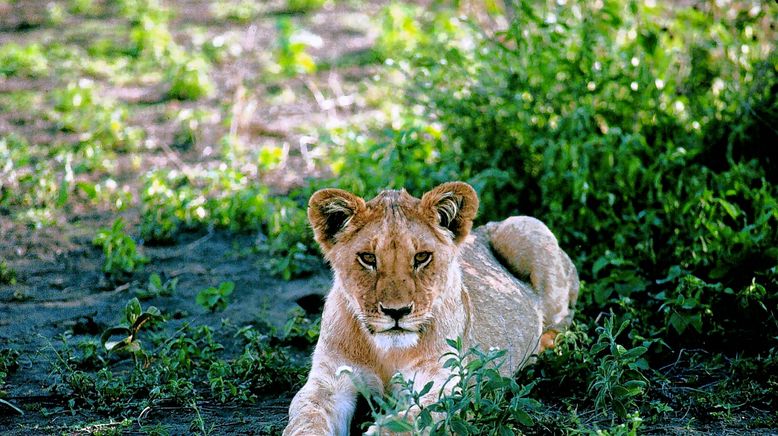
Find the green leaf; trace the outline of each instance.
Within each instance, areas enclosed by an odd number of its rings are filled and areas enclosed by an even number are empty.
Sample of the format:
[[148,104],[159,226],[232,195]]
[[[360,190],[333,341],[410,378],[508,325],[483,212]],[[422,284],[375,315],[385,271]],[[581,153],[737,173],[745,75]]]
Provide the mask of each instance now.
[[594,294],[595,302],[599,305],[603,305],[608,299],[611,295],[613,291],[611,287],[603,285],[604,286],[596,286],[594,290]]
[[740,214],[739,213],[735,206],[725,200],[721,198],[716,199],[718,202],[732,219],[737,219]]
[[434,384],[434,381],[429,381],[429,382],[425,384],[421,391],[418,392],[418,397],[422,397],[428,393],[429,393],[432,388]]
[[643,346],[639,346],[631,349],[624,353],[621,357],[626,360],[629,359],[635,359],[641,356],[646,352],[647,352],[647,348]]
[[670,317],[669,320],[670,325],[678,332],[676,333],[682,334],[686,329],[688,322],[684,317],[680,315],[676,312],[673,312]]
[[82,191],[92,201],[96,200],[97,196],[97,192],[94,184],[87,182],[79,181],[81,182],[76,182],[76,187]]
[[612,407],[616,415],[621,418],[625,418],[627,416],[627,412],[625,407],[624,405],[620,400],[614,399],[612,405]]
[[220,291],[222,296],[226,296],[231,295],[233,291],[235,286],[234,282],[228,281],[230,282],[225,282],[220,285],[219,289]]
[[139,316],[133,324],[131,328],[133,335],[137,334],[137,331],[141,328],[143,324],[151,320],[155,319],[159,319],[162,317],[158,314],[156,314],[145,312]]
[[457,435],[466,435],[470,434],[470,429],[466,422],[457,416],[452,416],[449,421],[449,425],[453,433]]
[[158,290],[162,288],[162,283],[160,275],[156,273],[152,273],[149,278],[149,285],[154,288]]
[[125,308],[125,315],[126,319],[130,325],[133,325],[138,316],[142,313],[141,305],[138,298],[133,298],[129,300]]
[[614,386],[611,390],[612,395],[616,398],[619,399],[625,398],[630,396],[630,391],[626,388],[622,386]]
[[518,408],[513,411],[513,416],[521,425],[529,427],[534,424],[532,417],[523,409]]
[[56,204],[59,209],[66,204],[68,200],[69,192],[69,183],[63,180],[60,185],[59,192]]
[[428,427],[432,424],[433,420],[430,411],[424,408],[418,415],[416,419],[417,428],[424,429]]
[[[104,331],[101,336],[100,340],[102,345],[105,349],[109,351],[113,351],[119,343],[123,342],[128,340],[131,335],[131,330],[126,327],[113,327]],[[111,341],[110,339],[115,336],[119,337],[122,339]]]

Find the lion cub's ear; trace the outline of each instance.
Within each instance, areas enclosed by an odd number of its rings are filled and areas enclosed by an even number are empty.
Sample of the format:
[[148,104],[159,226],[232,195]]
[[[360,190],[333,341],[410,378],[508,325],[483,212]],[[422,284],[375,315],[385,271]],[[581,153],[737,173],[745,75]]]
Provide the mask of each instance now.
[[472,227],[472,222],[478,210],[479,202],[476,192],[469,184],[462,182],[449,182],[438,186],[422,196],[419,211],[441,227],[450,231],[455,243],[460,244],[469,233]]
[[338,233],[346,227],[355,214],[365,209],[365,203],[363,199],[346,191],[338,189],[323,189],[314,193],[309,200],[308,217],[314,232],[315,238],[325,252],[329,251],[336,242]]

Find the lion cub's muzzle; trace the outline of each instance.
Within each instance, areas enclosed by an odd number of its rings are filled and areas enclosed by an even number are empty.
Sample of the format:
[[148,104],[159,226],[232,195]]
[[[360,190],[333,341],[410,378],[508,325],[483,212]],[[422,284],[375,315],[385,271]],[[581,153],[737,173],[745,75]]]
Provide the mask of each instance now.
[[414,308],[414,304],[404,305],[386,305],[379,302],[378,309],[378,316],[370,317],[373,319],[368,319],[368,328],[372,335],[374,340],[379,347],[384,349],[395,348],[406,348],[416,344],[420,335],[424,329],[424,325],[419,316],[413,314]]

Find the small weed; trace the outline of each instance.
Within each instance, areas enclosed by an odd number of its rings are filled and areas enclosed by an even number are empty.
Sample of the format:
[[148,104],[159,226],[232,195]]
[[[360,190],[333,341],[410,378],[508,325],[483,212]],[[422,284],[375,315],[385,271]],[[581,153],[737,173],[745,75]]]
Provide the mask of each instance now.
[[202,58],[197,57],[195,58],[187,59],[175,65],[168,70],[167,80],[170,84],[170,89],[167,97],[182,100],[196,100],[211,95],[216,87],[209,76],[210,66],[206,60]]
[[76,348],[80,351],[80,355],[76,356],[72,356],[68,359],[68,363],[74,364],[76,368],[83,369],[98,369],[104,367],[107,363],[100,351],[100,344],[92,340],[85,340],[77,344]]
[[195,417],[190,425],[189,431],[197,431],[200,435],[206,436],[212,434],[214,430],[214,424],[207,428],[206,429],[206,424],[204,419],[200,412],[200,408],[198,406],[196,401],[190,401],[189,406],[195,413]]
[[103,267],[103,271],[115,280],[124,278],[141,268],[144,264],[148,262],[147,258],[138,253],[134,240],[123,231],[124,226],[124,222],[122,218],[117,218],[110,229],[104,229],[100,230],[94,239],[93,244],[102,247],[105,259]]
[[132,298],[125,307],[124,312],[126,323],[109,328],[102,333],[100,341],[104,348],[110,352],[126,352],[132,354],[136,361],[139,356],[145,357],[141,342],[138,338],[139,333],[144,324],[152,325],[157,322],[164,320],[159,310],[155,306],[150,306],[144,311],[141,307],[139,300],[136,298]]
[[170,147],[178,150],[187,151],[196,145],[197,141],[198,132],[204,122],[209,114],[207,111],[199,109],[197,110],[183,109],[176,116],[177,129]]
[[320,330],[321,317],[308,317],[302,308],[297,307],[290,312],[289,317],[280,332],[273,332],[273,336],[281,343],[302,346],[309,346],[315,344],[318,339]]
[[167,426],[159,423],[154,425],[145,425],[140,427],[139,431],[146,435],[151,436],[170,436],[170,428]]
[[287,17],[282,17],[277,20],[278,37],[276,49],[276,57],[277,63],[275,72],[280,73],[288,77],[292,77],[302,74],[309,74],[316,71],[316,64],[314,60],[305,50],[309,47],[317,47],[321,45],[321,38],[308,32],[295,29],[291,20]]
[[175,293],[178,282],[178,278],[168,279],[163,283],[161,276],[156,273],[152,273],[149,277],[148,286],[144,289],[136,289],[135,292],[139,300],[146,300],[160,296],[168,297],[173,295]]
[[630,321],[624,321],[618,329],[614,331],[614,316],[605,319],[605,325],[597,328],[599,336],[591,351],[594,356],[606,351],[599,360],[596,374],[589,387],[589,391],[595,394],[595,408],[604,413],[611,409],[619,418],[626,418],[630,409],[634,408],[637,398],[644,394],[647,384],[647,379],[641,372],[648,369],[648,362],[641,357],[647,352],[647,347],[639,346],[628,349],[616,342],[617,337],[628,327]]
[[268,145],[261,148],[257,160],[257,165],[260,172],[271,171],[280,165],[284,159],[284,149],[281,147]]
[[308,224],[306,212],[293,201],[282,199],[275,199],[272,203],[272,214],[268,217],[267,230],[268,241],[259,250],[268,253],[271,272],[287,280],[308,274],[320,267],[321,263],[316,252],[312,234]]
[[126,107],[117,104],[111,100],[100,97],[93,80],[83,78],[77,81],[69,83],[66,87],[54,90],[52,96],[54,110],[50,115],[62,131],[82,133],[79,144],[84,147],[96,147],[100,149],[119,151],[130,151],[139,148],[144,132],[139,128],[127,125],[129,115]]
[[130,34],[132,45],[131,53],[136,57],[140,59],[144,57],[159,64],[165,64],[170,62],[171,58],[182,56],[181,49],[175,43],[167,25],[167,17],[165,14],[146,11],[138,12],[137,13],[133,27]]
[[229,297],[232,293],[235,286],[233,282],[224,282],[215,287],[210,287],[199,292],[196,297],[196,303],[212,312],[223,311],[229,305]]
[[218,0],[211,5],[211,10],[216,18],[222,20],[227,19],[239,23],[248,23],[255,19],[263,10],[261,3],[249,0]]
[[46,21],[49,26],[56,26],[61,25],[65,18],[67,13],[65,9],[62,5],[53,2],[47,3],[47,14]]
[[2,348],[4,349],[0,349],[0,389],[4,385],[8,376],[18,368],[18,361],[20,354],[18,351],[6,348]]
[[319,9],[325,5],[328,0],[286,0],[286,11],[294,13],[304,13],[313,11]]
[[376,44],[377,51],[382,54],[384,58],[393,58],[400,56],[404,53],[411,53],[425,36],[421,24],[417,18],[421,9],[404,3],[397,2],[393,2],[382,10],[380,19],[382,31]]
[[97,14],[97,5],[95,4],[95,0],[68,0],[69,7],[68,8],[70,12],[74,14],[89,15],[93,15]]
[[39,44],[31,44],[24,47],[14,43],[7,43],[0,46],[0,77],[18,76],[39,77],[45,75],[49,70],[48,60]]
[[0,260],[0,284],[9,285],[15,285],[17,282],[17,276],[16,272],[8,266],[6,260]]

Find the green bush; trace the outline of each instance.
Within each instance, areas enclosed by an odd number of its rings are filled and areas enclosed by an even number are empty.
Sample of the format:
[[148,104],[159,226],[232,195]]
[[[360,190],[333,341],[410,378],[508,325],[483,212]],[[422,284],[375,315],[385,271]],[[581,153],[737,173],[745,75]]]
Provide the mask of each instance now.
[[[693,343],[687,324],[698,335],[717,334],[728,317],[728,326],[743,333],[755,330],[763,317],[770,316],[754,298],[739,299],[741,314],[729,312],[730,302],[754,287],[775,287],[778,258],[778,192],[775,185],[776,161],[761,144],[778,141],[768,121],[777,117],[774,32],[768,23],[772,6],[752,8],[737,4],[721,9],[714,5],[702,10],[631,1],[613,0],[596,7],[585,2],[545,3],[516,2],[509,28],[492,36],[466,20],[452,29],[451,22],[428,16],[398,29],[439,29],[435,38],[419,38],[413,49],[391,48],[399,69],[410,79],[405,91],[406,107],[416,108],[406,114],[402,129],[376,136],[351,135],[333,169],[350,168],[335,183],[367,195],[385,187],[407,186],[417,194],[442,181],[460,177],[474,185],[482,198],[480,221],[527,213],[543,219],[558,236],[563,247],[572,255],[587,286],[581,298],[585,313],[638,304],[647,310],[628,310],[629,315],[642,320],[634,326],[644,335],[661,334],[676,343]],[[390,13],[392,31],[411,18],[411,14]],[[775,305],[775,294],[763,297]]]
[[[756,368],[770,367],[770,350],[778,347],[778,321],[770,308],[778,305],[778,168],[774,150],[765,144],[778,143],[772,120],[778,119],[774,5],[728,4],[692,8],[653,2],[614,0],[597,3],[513,1],[506,12],[509,24],[500,32],[469,20],[451,19],[451,12],[417,13],[398,5],[387,11],[379,48],[406,80],[403,90],[405,111],[384,131],[330,133],[333,144],[344,144],[331,155],[334,179],[324,182],[369,196],[382,189],[406,187],[416,196],[440,182],[456,179],[469,181],[481,196],[480,222],[521,214],[534,215],[548,224],[576,264],[583,283],[574,330],[565,334],[556,353],[544,356],[538,366],[529,370],[541,386],[531,395],[568,406],[595,399],[591,406],[637,425],[639,418],[633,411],[653,413],[670,408],[666,398],[653,396],[649,406],[645,371],[673,362],[679,349],[703,346],[709,351],[743,355]],[[750,384],[737,391],[740,400],[765,407],[770,400],[765,388]],[[615,329],[609,320],[603,326],[597,315],[611,311],[630,326]],[[580,426],[570,414],[565,425]],[[713,359],[699,357],[714,369]],[[560,430],[568,427],[541,423]]]

